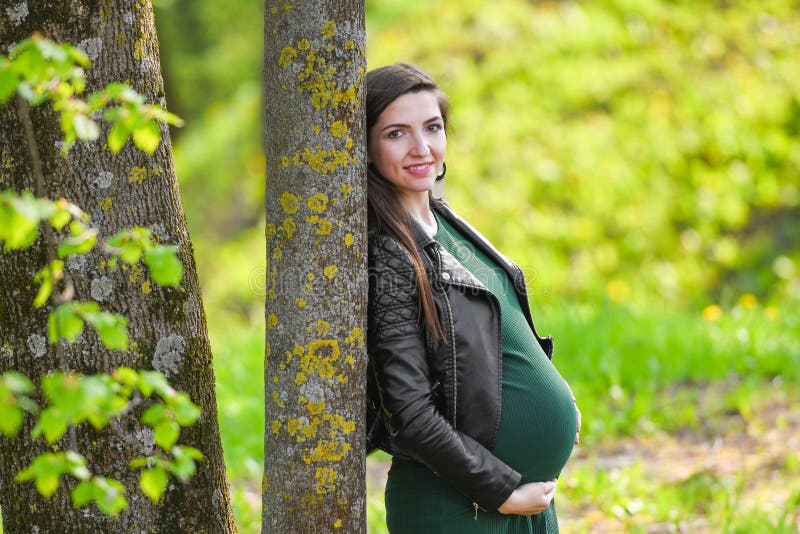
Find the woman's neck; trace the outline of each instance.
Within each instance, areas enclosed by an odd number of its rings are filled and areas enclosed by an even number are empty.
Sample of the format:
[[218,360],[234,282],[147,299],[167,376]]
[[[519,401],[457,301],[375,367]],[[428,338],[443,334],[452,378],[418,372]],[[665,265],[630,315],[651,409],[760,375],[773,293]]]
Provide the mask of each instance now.
[[437,223],[429,204],[429,200],[428,191],[412,196],[404,196],[401,203],[407,212],[427,229],[436,228]]

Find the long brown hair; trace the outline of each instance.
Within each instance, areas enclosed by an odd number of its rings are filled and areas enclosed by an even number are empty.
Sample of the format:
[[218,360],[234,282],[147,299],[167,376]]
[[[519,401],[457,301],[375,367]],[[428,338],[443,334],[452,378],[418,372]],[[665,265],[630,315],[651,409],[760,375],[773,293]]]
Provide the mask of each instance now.
[[[397,188],[377,171],[374,165],[369,164],[368,169],[368,230],[370,234],[384,234],[396,240],[410,255],[415,271],[421,306],[420,312],[426,326],[435,337],[444,340],[445,336],[438,316],[432,290],[426,275],[422,260],[411,233],[411,218],[400,202]],[[384,110],[397,98],[405,94],[423,91],[431,91],[436,96],[442,118],[446,129],[449,109],[449,102],[446,96],[431,78],[415,66],[403,63],[398,63],[369,71],[366,76],[366,123],[368,142],[371,130]]]

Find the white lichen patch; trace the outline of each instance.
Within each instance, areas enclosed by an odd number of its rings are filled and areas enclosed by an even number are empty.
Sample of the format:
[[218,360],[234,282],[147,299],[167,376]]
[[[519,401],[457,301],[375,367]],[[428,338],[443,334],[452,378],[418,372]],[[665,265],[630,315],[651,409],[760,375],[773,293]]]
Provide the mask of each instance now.
[[99,55],[102,50],[103,43],[101,39],[96,37],[83,40],[78,44],[78,48],[82,50],[89,58],[91,61],[95,61]]
[[111,295],[113,291],[113,284],[109,278],[105,276],[100,277],[92,280],[90,291],[92,298],[96,301],[102,302],[108,299]]
[[30,351],[35,358],[39,358],[43,356],[46,352],[47,345],[46,340],[44,337],[38,334],[30,334],[27,339],[27,346]]
[[66,263],[67,267],[72,271],[82,271],[86,264],[86,255],[84,254],[82,255],[72,255],[67,258]]
[[317,383],[313,381],[307,381],[302,384],[299,390],[301,394],[305,396],[308,400],[308,401],[316,404],[321,402],[325,399],[325,395],[322,387]]
[[133,23],[134,19],[134,14],[131,12],[127,12],[123,14],[123,20],[127,25],[131,25]]
[[185,339],[181,336],[176,334],[172,334],[162,338],[158,341],[153,359],[153,367],[168,377],[178,374],[182,363],[185,352]]
[[194,315],[198,308],[198,299],[194,294],[190,294],[186,301],[185,308],[185,313],[188,317]]
[[0,361],[5,360],[10,360],[13,356],[13,352],[10,348],[6,347],[0,347]]
[[90,183],[94,186],[100,189],[107,189],[112,185],[114,177],[113,173],[105,171],[102,171],[97,173],[93,173],[90,177]]
[[144,427],[136,432],[135,436],[141,445],[142,452],[146,455],[150,455],[153,451],[155,443],[154,433],[152,428],[148,427]]
[[141,74],[147,74],[151,72],[155,71],[155,66],[153,60],[149,57],[143,57],[139,64],[139,70]]
[[27,2],[22,2],[13,6],[6,8],[6,14],[12,22],[12,23],[19,24],[28,16],[29,12],[28,6]]
[[169,241],[170,235],[163,223],[154,223],[151,227],[153,235],[161,242]]

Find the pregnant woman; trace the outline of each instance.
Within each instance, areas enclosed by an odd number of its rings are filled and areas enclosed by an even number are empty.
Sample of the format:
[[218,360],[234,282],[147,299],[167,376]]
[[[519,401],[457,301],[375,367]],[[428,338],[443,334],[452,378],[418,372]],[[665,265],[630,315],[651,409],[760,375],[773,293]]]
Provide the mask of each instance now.
[[553,498],[557,478],[570,455],[580,427],[580,416],[570,389],[551,362],[553,339],[539,337],[534,326],[521,270],[430,191],[444,179],[448,100],[432,79],[411,65],[396,63],[367,73],[368,191],[370,291],[369,296],[368,448],[380,447],[393,456],[385,494],[388,527],[391,534],[450,533],[554,533],[559,531]]

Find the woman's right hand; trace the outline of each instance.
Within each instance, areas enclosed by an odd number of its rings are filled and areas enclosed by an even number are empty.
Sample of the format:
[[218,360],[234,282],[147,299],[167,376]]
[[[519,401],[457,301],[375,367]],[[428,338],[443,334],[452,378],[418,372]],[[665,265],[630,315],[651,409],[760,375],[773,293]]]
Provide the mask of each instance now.
[[498,508],[498,512],[504,514],[527,515],[536,515],[549,507],[554,495],[556,487],[556,479],[546,482],[537,482],[524,484],[515,489],[506,501]]

